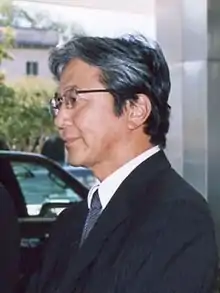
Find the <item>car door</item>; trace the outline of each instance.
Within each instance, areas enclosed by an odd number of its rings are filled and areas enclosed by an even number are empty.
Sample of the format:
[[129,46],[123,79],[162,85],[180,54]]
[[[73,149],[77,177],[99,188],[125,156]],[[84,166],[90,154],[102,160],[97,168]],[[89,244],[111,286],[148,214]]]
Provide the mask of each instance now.
[[[22,211],[18,211],[18,219],[20,227],[21,241],[21,272],[18,292],[25,292],[25,288],[28,282],[30,277],[37,268],[41,258],[42,252],[50,233],[52,226],[60,212],[72,204],[76,204],[81,201],[86,197],[88,191],[86,187],[81,184],[58,164],[43,156],[33,154],[6,152],[0,151],[0,164],[2,159],[10,165],[10,173],[11,179],[7,173],[6,189],[11,190],[10,194],[14,200],[19,197],[19,202],[24,204]],[[11,189],[11,185],[12,181],[16,181],[18,190]],[[21,203],[19,207],[16,203],[17,208],[21,209]],[[3,174],[1,171],[0,179]]]
[[[50,165],[43,166],[39,163],[28,161],[29,162],[21,161],[14,161],[12,158],[10,162],[14,173],[17,179],[19,184],[26,203],[27,212],[30,217],[36,216],[41,217],[46,217],[48,218],[55,217],[66,207],[71,203],[82,201],[82,197],[74,190],[56,173],[54,173],[54,169],[49,167]],[[45,206],[48,206],[48,209],[45,209]]]

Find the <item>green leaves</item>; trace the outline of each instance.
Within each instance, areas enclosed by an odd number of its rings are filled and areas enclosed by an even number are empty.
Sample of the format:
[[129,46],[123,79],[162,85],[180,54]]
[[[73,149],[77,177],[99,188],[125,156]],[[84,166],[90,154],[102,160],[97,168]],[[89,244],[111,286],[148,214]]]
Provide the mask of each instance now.
[[[0,140],[4,139],[11,149],[26,151],[40,151],[42,144],[47,137],[55,133],[53,122],[48,110],[48,103],[55,89],[55,84],[51,81],[43,81],[38,78],[28,78],[16,84],[5,84],[4,73],[0,71]],[[0,66],[3,59],[14,59],[10,53],[10,49],[16,46],[15,33],[12,27],[18,27],[41,28],[56,31],[60,37],[64,40],[68,39],[71,34],[83,33],[82,27],[78,24],[73,22],[69,24],[62,20],[58,21],[52,20],[48,15],[47,11],[39,9],[31,11],[24,9],[19,4],[14,4],[12,0],[0,0]]]
[[48,103],[55,88],[54,84],[43,82],[36,78],[29,78],[24,81],[11,86],[3,84],[0,85],[0,138],[3,138],[7,143],[11,149],[25,151],[40,151],[43,143],[47,137],[55,133],[53,122],[48,110]]

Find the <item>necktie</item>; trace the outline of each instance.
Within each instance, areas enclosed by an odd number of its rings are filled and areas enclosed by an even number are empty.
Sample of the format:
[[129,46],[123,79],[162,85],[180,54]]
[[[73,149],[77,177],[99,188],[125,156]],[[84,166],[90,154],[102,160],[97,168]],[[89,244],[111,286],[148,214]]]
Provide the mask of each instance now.
[[85,240],[88,236],[90,232],[94,226],[100,214],[101,214],[102,208],[98,193],[98,188],[93,195],[91,203],[91,206],[88,213],[84,226],[81,239],[81,246]]

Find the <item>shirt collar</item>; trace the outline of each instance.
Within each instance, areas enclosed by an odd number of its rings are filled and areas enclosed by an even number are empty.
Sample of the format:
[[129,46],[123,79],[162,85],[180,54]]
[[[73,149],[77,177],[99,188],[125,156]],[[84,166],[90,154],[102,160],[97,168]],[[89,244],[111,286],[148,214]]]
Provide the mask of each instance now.
[[147,150],[133,159],[128,162],[114,172],[103,181],[97,183],[90,189],[87,200],[88,204],[88,208],[90,208],[91,204],[92,197],[95,191],[98,189],[98,191],[103,211],[120,185],[133,170],[144,161],[150,157],[155,154],[160,150],[159,146],[155,146]]

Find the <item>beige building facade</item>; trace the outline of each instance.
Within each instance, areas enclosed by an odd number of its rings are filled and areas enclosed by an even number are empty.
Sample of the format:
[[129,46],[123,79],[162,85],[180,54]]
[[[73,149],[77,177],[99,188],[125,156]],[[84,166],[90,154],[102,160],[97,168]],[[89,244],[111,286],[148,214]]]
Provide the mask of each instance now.
[[14,28],[15,40],[15,44],[14,48],[9,51],[14,60],[3,60],[3,61],[0,67],[4,73],[6,77],[6,81],[15,81],[23,78],[27,76],[38,76],[43,79],[47,79],[51,80],[52,76],[48,68],[48,57],[50,49],[58,44],[59,38],[57,32],[51,31],[34,29],[26,28]]

